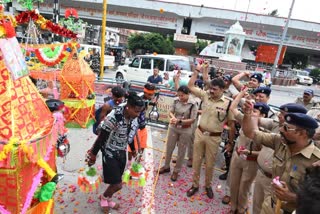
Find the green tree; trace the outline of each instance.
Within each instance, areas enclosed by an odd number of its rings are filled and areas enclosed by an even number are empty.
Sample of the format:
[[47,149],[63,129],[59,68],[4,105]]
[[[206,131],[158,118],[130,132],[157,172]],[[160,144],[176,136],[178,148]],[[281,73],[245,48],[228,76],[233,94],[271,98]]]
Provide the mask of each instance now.
[[190,55],[194,55],[194,54],[198,55],[201,51],[209,45],[209,42],[206,40],[204,40],[198,39],[195,45],[194,44],[194,48],[192,48],[189,52]]
[[311,70],[311,73],[310,71],[309,76],[313,78],[315,84],[316,83],[320,81],[320,69],[318,68]]
[[159,54],[173,54],[174,50],[172,42],[169,37],[167,40],[165,37],[158,33],[144,33],[146,34],[141,33],[137,33],[129,36],[128,41],[128,46],[131,51],[134,52],[139,49],[142,49],[151,53],[155,52]]
[[133,33],[135,34],[131,34],[128,39],[128,48],[133,52],[134,52],[138,49],[143,49],[144,47],[145,41],[146,43],[144,35],[140,33]]
[[308,56],[302,54],[292,53],[286,53],[283,62],[283,64],[291,64],[292,68],[303,69],[307,67],[308,61]]

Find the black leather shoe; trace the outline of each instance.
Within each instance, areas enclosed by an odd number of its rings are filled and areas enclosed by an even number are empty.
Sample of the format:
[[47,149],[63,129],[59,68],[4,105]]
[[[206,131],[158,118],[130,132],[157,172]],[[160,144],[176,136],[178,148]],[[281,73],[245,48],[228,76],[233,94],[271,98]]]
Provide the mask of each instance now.
[[228,175],[228,172],[227,172],[223,174],[222,173],[219,177],[219,180],[226,180]]
[[178,172],[173,172],[171,178],[172,181],[176,181],[178,177]]
[[160,168],[159,173],[160,174],[169,173],[170,172],[170,168],[165,168],[164,166]]
[[199,189],[198,187],[194,187],[192,186],[187,192],[187,197],[190,197],[194,195]]
[[230,196],[226,195],[225,195],[222,200],[222,203],[226,205],[228,205],[229,204],[231,199]]
[[212,199],[214,196],[213,191],[211,187],[207,187],[206,189],[206,193],[209,198]]

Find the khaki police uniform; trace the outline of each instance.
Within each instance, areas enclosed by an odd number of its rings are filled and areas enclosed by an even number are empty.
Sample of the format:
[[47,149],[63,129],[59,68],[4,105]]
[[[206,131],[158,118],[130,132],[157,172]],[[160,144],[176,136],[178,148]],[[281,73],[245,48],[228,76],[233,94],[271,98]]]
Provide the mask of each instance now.
[[[304,177],[306,168],[311,167],[314,162],[320,160],[320,150],[313,143],[311,143],[297,154],[292,154],[286,144],[281,143],[281,138],[280,134],[269,133],[265,133],[260,131],[255,131],[255,136],[253,140],[273,149],[274,149],[274,153],[272,173],[273,177],[278,176],[280,177],[280,180],[286,182],[290,191],[296,193],[300,184]],[[275,212],[276,201],[277,199],[273,191],[270,196],[265,199],[262,206],[261,214],[271,214]],[[296,203],[289,203],[283,202],[281,208],[283,211],[283,213],[290,213],[294,211],[296,207]]]
[[213,100],[208,92],[206,92],[200,89],[195,89],[194,95],[198,97],[202,100],[202,112],[198,127],[196,130],[195,135],[193,157],[193,187],[198,188],[199,186],[200,170],[204,155],[206,164],[205,167],[206,176],[205,179],[205,187],[211,187],[212,178],[213,174],[213,168],[214,164],[221,140],[221,134],[223,130],[223,126],[226,121],[234,120],[233,114],[229,111],[227,112],[228,107],[231,101],[224,96],[217,100]]
[[268,113],[268,118],[269,118],[273,119],[277,121],[278,120],[277,115],[277,113],[271,106],[270,109]]
[[[247,138],[244,134],[242,130],[240,130],[240,134],[237,140],[232,157],[231,163],[230,178],[229,176],[230,181],[231,205],[231,209],[234,213],[236,210],[240,213],[244,213],[247,208],[248,198],[249,193],[251,185],[255,178],[257,171],[257,165],[256,163],[257,159],[257,155],[249,155],[245,156],[240,154],[238,150],[240,146],[250,151],[258,151],[261,149],[259,145],[253,143],[251,139]],[[243,119],[243,114],[239,113],[236,117],[237,120],[241,122]]]
[[303,105],[307,110],[312,110],[310,109],[314,107],[318,107],[320,106],[319,102],[317,102],[313,99],[311,99],[309,103],[306,105],[304,104],[303,99],[302,97],[298,97],[295,101],[295,103]]
[[[230,174],[232,174],[228,172],[228,174],[225,187],[225,192],[226,196],[229,196],[230,194]],[[229,172],[230,170],[231,161],[232,157],[232,153],[230,156],[226,155],[226,154],[225,152],[224,156],[226,164],[226,168]],[[233,100],[233,96],[235,93],[235,92],[230,90],[230,87],[224,91],[224,96],[225,96]],[[229,166],[228,164],[229,162]]]
[[[268,147],[263,146],[258,156],[257,161],[258,171],[255,180],[254,190],[253,197],[253,213],[259,214],[261,210],[262,204],[265,198],[271,195],[272,168],[272,162],[274,150]],[[270,118],[260,118],[259,127],[264,129],[262,131],[268,132],[279,133],[279,124],[278,119],[274,110],[271,107],[268,116]]]
[[[195,120],[193,124],[192,125],[192,139],[190,143],[187,148],[187,156],[189,160],[192,160],[193,158],[193,146],[195,135],[195,130],[197,129],[199,116],[198,112],[197,111],[197,115]],[[188,95],[193,99],[195,100],[197,106],[197,110],[199,110],[199,107],[201,103],[201,100],[197,97],[196,97],[192,94]]]
[[232,92],[229,88],[224,91],[224,96],[228,97],[232,99],[233,97],[233,93]]
[[[191,144],[193,132],[192,125],[179,125],[181,124],[173,125],[169,124],[169,130],[166,148],[166,152],[165,163],[164,168],[170,168],[170,164],[173,152],[177,144],[178,147],[178,154],[175,167],[173,172],[180,172],[181,168],[185,155],[187,147]],[[197,106],[195,100],[190,97],[186,103],[180,102],[178,98],[175,98],[170,110],[175,116],[178,119],[195,119],[197,116],[198,107]]]
[[263,146],[258,156],[257,163],[258,170],[255,181],[253,197],[253,213],[255,214],[255,213],[259,214],[261,211],[262,204],[265,198],[271,195],[272,170],[272,161],[274,152],[273,149]]

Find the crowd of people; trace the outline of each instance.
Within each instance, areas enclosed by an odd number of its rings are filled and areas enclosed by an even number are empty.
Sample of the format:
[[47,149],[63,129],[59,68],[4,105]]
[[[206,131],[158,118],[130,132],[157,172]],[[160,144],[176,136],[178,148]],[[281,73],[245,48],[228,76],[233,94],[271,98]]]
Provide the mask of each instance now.
[[[166,146],[165,163],[156,173],[163,174],[172,172],[171,177],[172,182],[177,181],[186,154],[188,158],[187,166],[192,168],[192,183],[186,194],[189,198],[198,192],[202,164],[205,164],[205,191],[208,198],[212,199],[214,195],[212,188],[213,172],[223,133],[227,133],[227,137],[223,137],[224,143],[225,173],[220,175],[219,179],[226,180],[226,187],[225,195],[222,199],[222,203],[231,205],[231,213],[243,214],[249,210],[248,200],[251,187],[254,182],[252,210],[254,214],[291,213],[320,213],[319,200],[320,184],[319,180],[320,164],[320,151],[317,144],[320,139],[320,131],[318,127],[320,116],[320,104],[313,99],[314,93],[311,89],[305,90],[302,97],[297,99],[294,103],[283,103],[277,111],[268,105],[272,89],[264,85],[264,79],[262,73],[241,72],[233,77],[221,71],[211,74],[207,62],[196,67],[188,83],[183,85],[178,81],[174,81],[174,87],[177,91],[177,95],[170,108],[168,134]],[[133,93],[125,94],[117,87],[114,92],[113,101],[106,104],[100,114],[97,129],[98,136],[91,149],[87,151],[86,160],[90,166],[95,163],[97,153],[101,150],[103,159],[103,179],[109,186],[101,196],[101,207],[115,209],[120,205],[112,200],[113,194],[122,188],[122,182],[121,178],[126,165],[126,152],[129,145],[130,156],[135,157],[141,155],[146,146],[147,136],[145,119],[148,106],[153,104],[153,99],[156,89],[154,84],[163,84],[165,80],[169,81],[168,76],[160,77],[158,68],[154,68],[154,76],[149,77],[142,96]],[[174,168],[170,168],[173,151],[178,146],[177,157]],[[128,97],[124,103],[119,102],[124,96]],[[247,83],[242,81],[244,77],[248,77]]]

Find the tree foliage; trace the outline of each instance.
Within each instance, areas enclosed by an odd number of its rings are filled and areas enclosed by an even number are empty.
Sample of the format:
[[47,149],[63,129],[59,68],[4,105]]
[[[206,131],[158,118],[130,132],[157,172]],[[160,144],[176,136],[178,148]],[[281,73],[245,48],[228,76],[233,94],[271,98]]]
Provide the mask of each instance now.
[[165,37],[158,33],[134,33],[136,34],[131,34],[128,39],[128,45],[129,49],[133,52],[140,49],[145,50],[145,52],[147,52],[151,53],[155,52],[159,54],[173,54],[174,50],[172,42],[170,39],[166,39]]
[[318,68],[311,70],[309,74],[309,76],[313,78],[314,82],[319,82],[320,80],[320,69]]
[[285,58],[284,56],[283,64],[291,64],[292,68],[303,69],[307,67],[308,61],[308,56],[302,54],[292,53],[286,53]]
[[194,46],[194,48],[189,51],[189,53],[190,55],[197,54],[197,55],[205,48],[209,45],[209,42],[206,40],[201,40],[199,38]]

